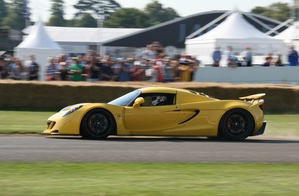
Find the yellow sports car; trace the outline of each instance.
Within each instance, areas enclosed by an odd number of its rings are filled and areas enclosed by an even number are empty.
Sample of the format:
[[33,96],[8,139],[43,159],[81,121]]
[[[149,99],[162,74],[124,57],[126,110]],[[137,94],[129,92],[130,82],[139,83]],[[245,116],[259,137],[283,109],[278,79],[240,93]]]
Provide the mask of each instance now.
[[262,93],[239,98],[239,100],[220,100],[201,93],[190,90],[165,87],[148,87],[135,90],[107,103],[83,103],[67,106],[57,113],[51,116],[48,120],[46,129],[42,133],[49,134],[74,135],[80,135],[85,138],[94,139],[102,139],[106,138],[110,135],[127,136],[200,136],[224,138],[230,140],[244,140],[249,136],[253,136],[263,134],[265,129],[266,123],[264,120],[264,100],[261,98],[266,94]]

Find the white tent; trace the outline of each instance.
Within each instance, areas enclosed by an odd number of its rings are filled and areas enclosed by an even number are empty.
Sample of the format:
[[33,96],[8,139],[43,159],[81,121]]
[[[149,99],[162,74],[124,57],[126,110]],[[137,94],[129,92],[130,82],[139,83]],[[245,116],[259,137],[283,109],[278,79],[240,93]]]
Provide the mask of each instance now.
[[[65,27],[49,26],[45,26],[45,28],[47,32],[52,39],[58,43],[89,43],[95,45],[99,43],[102,43],[112,39],[131,34],[139,31],[143,29],[139,28],[93,28],[71,27]],[[23,33],[28,34],[30,34],[32,30],[33,26],[29,26],[23,30]]]
[[44,80],[46,67],[48,57],[53,56],[57,56],[61,54],[62,52],[62,48],[55,42],[50,38],[46,31],[44,27],[43,22],[39,21],[40,22],[36,22],[32,30],[28,36],[15,48],[15,56],[19,58],[24,61],[28,60],[28,56],[31,54],[35,55],[36,61],[40,66],[39,73],[39,80]]
[[253,64],[259,64],[264,61],[264,57],[270,52],[274,54],[285,54],[285,44],[282,39],[274,38],[263,33],[258,30],[244,19],[241,13],[235,11],[228,16],[223,22],[213,29],[206,33],[198,37],[192,39],[188,39],[185,41],[186,47],[186,52],[189,54],[198,56],[199,59],[203,61],[204,64],[212,64],[212,59],[211,55],[214,50],[216,46],[220,46],[221,50],[225,50],[227,46],[231,46],[233,49],[233,53],[239,54],[248,46],[252,47],[253,59]]
[[[113,47],[109,47],[101,46],[104,42],[134,33],[143,29],[139,28],[93,28],[71,27],[64,27],[48,26],[44,26],[47,32],[51,39],[59,44],[62,48],[64,54],[73,53],[85,53],[91,48],[97,45],[97,51],[104,55],[106,49],[110,49]],[[34,26],[29,26],[22,31],[22,32],[26,34],[30,34]]]
[[294,45],[297,50],[299,50],[299,22],[295,22],[294,24],[290,26],[282,32],[278,34],[275,36],[274,37],[278,38],[283,39],[285,43],[289,46]]

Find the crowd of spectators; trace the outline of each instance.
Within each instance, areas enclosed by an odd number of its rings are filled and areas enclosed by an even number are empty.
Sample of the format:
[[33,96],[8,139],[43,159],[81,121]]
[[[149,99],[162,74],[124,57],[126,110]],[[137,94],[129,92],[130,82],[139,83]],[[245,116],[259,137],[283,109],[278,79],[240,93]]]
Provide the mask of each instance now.
[[[56,57],[49,57],[47,65],[40,65],[35,59],[34,54],[30,55],[26,61],[13,57],[2,58],[0,58],[0,75],[1,79],[25,80],[38,80],[41,66],[45,67],[44,77],[46,81],[60,80],[97,82],[95,81],[141,81],[164,82],[191,81],[196,70],[200,66],[200,61],[191,55],[184,54],[180,54],[172,56],[167,56],[162,45],[157,41],[147,45],[145,49],[141,54],[137,55],[133,58],[118,58],[114,59],[109,56],[100,56],[94,51],[89,51],[85,54],[70,57],[63,54]],[[233,52],[233,48],[229,46],[222,52],[217,45],[211,56],[213,60],[212,66],[217,67],[249,67],[253,65],[251,47],[246,47],[241,53],[237,55]],[[284,66],[280,54],[274,59],[270,52],[265,58],[264,62],[260,66]],[[290,67],[298,65],[298,53],[292,45],[287,55]]]
[[[235,53],[233,52],[233,48],[229,45],[222,53],[219,46],[216,46],[214,51],[213,51],[211,56],[213,60],[212,66],[217,67],[249,67],[253,66],[253,57],[250,46],[245,47],[244,51],[240,53]],[[295,49],[294,46],[290,46],[289,50],[287,54],[287,58],[288,64],[284,64],[282,59],[282,55],[281,54],[277,54],[275,58],[274,58],[272,53],[268,53],[264,60],[265,61],[259,65],[262,66],[266,67],[273,66],[283,66],[287,65],[292,66],[297,66],[299,58],[298,53]]]
[[[89,51],[85,54],[69,57],[63,54],[57,57],[49,57],[48,62],[45,66],[45,80],[48,81],[58,80],[81,81],[88,81],[92,82],[99,81],[143,81],[164,82],[187,81],[192,81],[194,72],[199,65],[199,61],[195,58],[189,55],[183,54],[172,56],[167,56],[164,52],[163,46],[158,42],[154,42],[146,46],[145,50],[134,58],[118,58],[114,59],[109,56],[100,56],[94,51]],[[10,56],[10,63],[6,66],[1,66],[6,74],[3,74],[3,79],[5,78],[17,80],[37,80],[40,66],[35,60],[34,55],[30,55],[30,60],[25,62],[26,65],[19,59]]]

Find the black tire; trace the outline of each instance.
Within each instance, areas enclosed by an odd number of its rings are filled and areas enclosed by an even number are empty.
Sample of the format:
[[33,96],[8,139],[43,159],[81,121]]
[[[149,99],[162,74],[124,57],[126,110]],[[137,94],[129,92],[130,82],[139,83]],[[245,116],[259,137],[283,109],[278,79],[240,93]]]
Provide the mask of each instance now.
[[94,109],[85,114],[85,115],[82,120],[80,128],[80,133],[82,137],[89,139],[103,139],[107,138],[110,134],[110,133],[114,131],[115,127],[115,121],[111,113],[106,110],[102,109]]
[[228,140],[244,140],[253,132],[254,124],[253,118],[249,112],[243,109],[233,109],[226,112],[221,119],[219,126],[219,135],[223,137]]

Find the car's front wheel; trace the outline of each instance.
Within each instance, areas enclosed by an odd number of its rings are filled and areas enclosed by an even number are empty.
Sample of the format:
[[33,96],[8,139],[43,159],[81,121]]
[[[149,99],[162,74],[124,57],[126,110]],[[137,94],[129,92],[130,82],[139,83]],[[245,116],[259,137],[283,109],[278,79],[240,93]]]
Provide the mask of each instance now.
[[254,122],[252,117],[250,113],[243,109],[233,109],[226,112],[221,119],[219,126],[219,135],[224,137],[225,139],[230,140],[243,140],[247,138],[253,131],[254,126]]
[[111,132],[115,129],[115,121],[112,115],[107,111],[103,109],[94,109],[85,114],[85,115],[82,120],[80,129],[80,133],[82,137],[90,139],[104,139],[108,137]]

